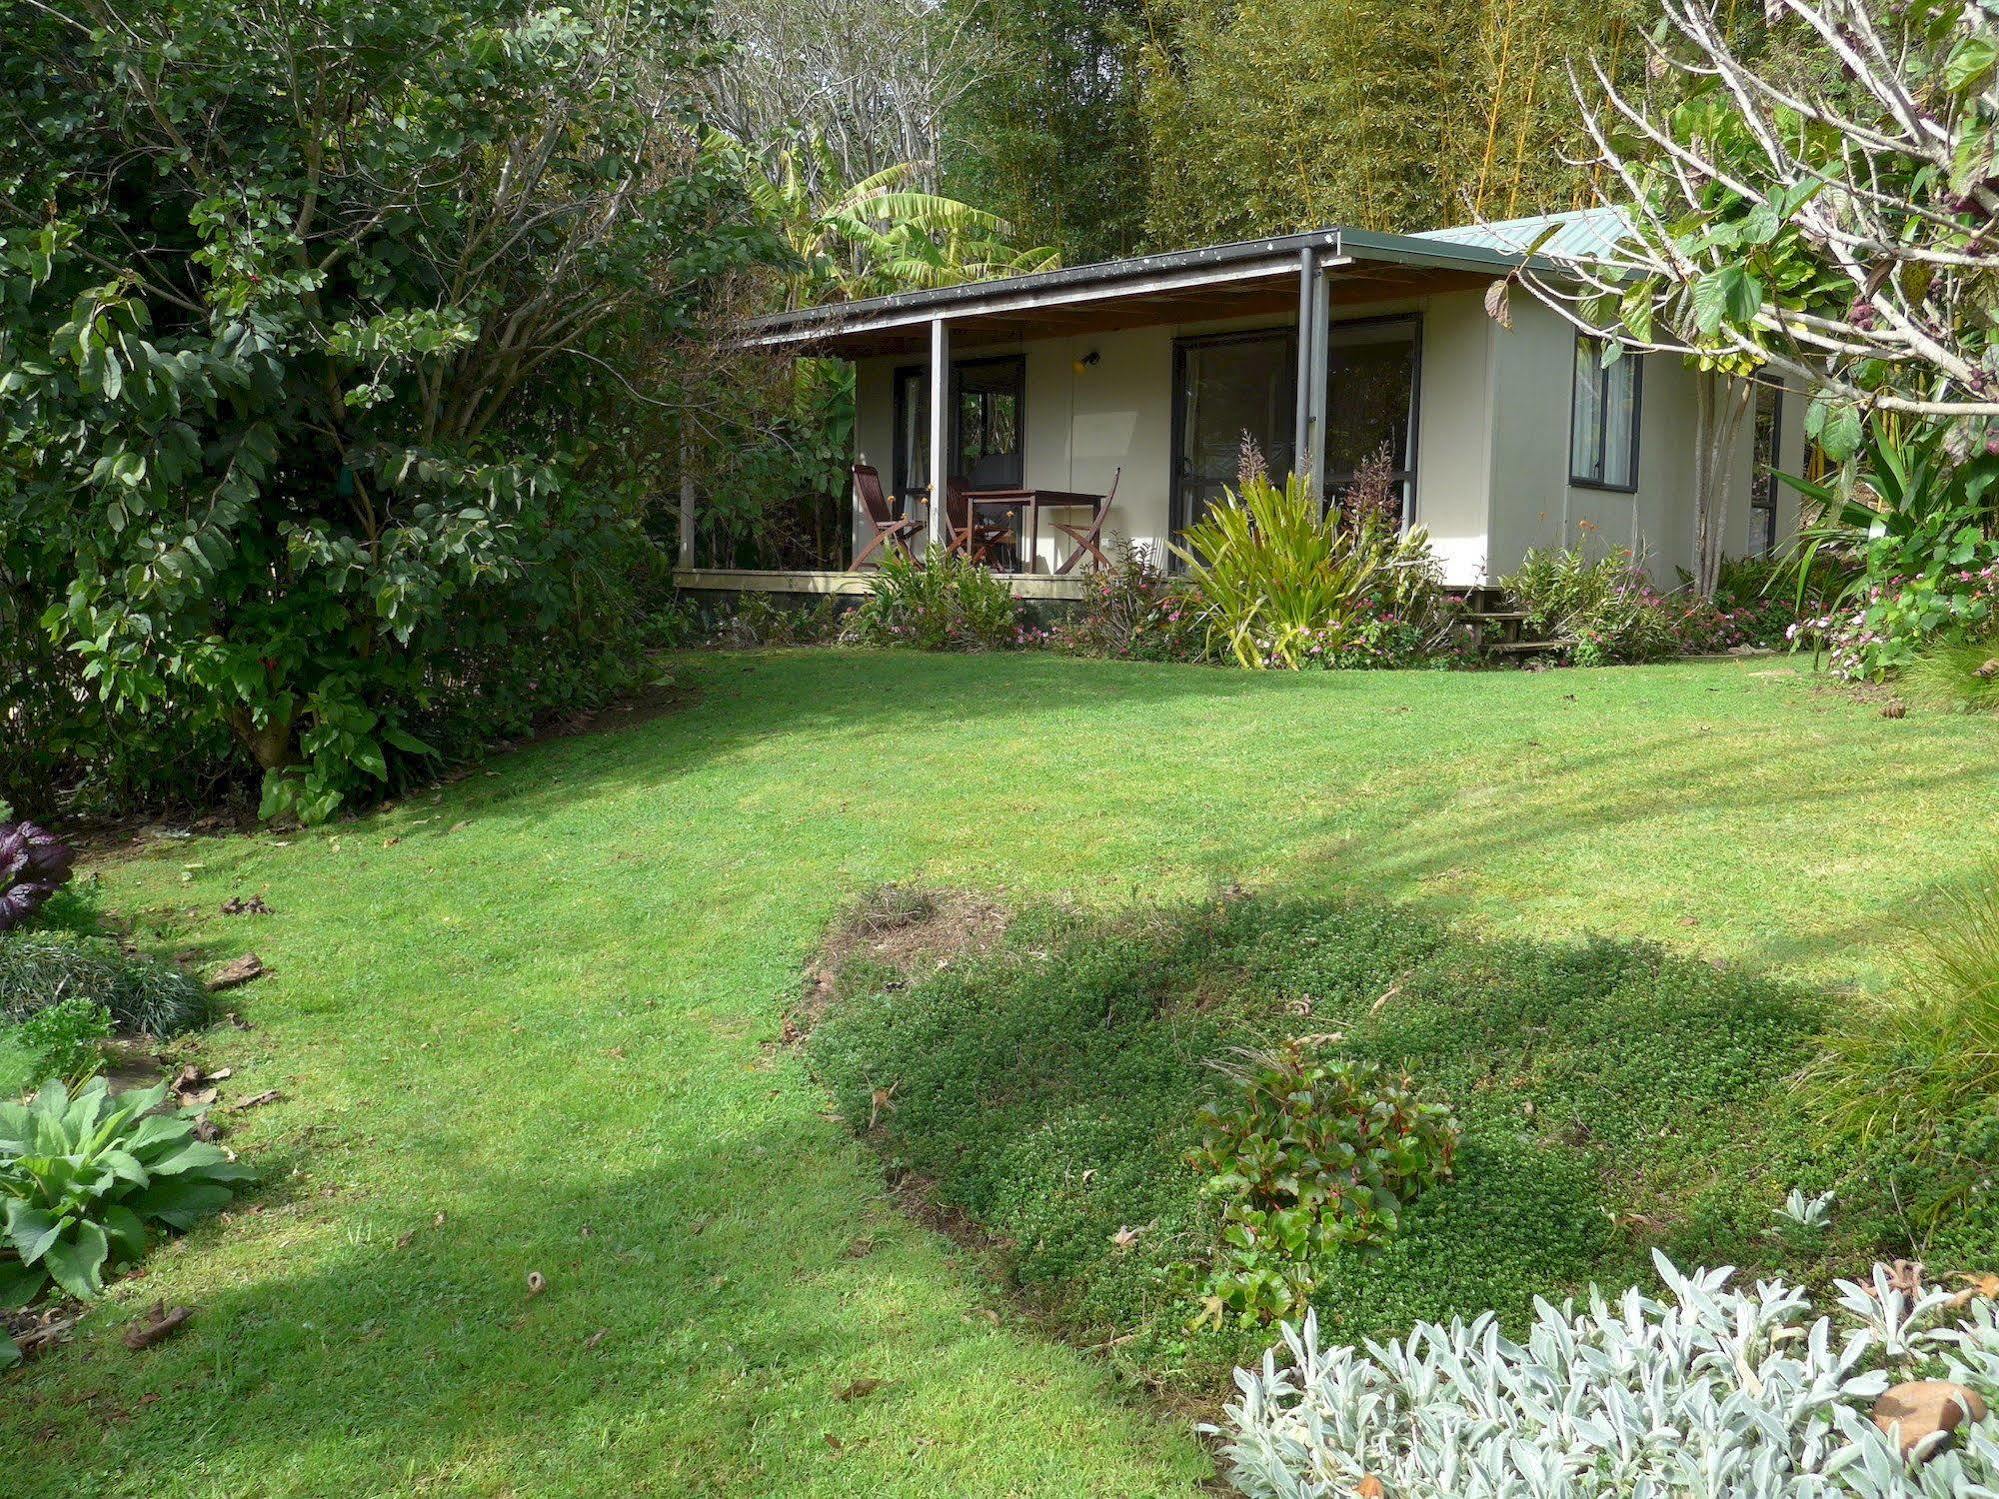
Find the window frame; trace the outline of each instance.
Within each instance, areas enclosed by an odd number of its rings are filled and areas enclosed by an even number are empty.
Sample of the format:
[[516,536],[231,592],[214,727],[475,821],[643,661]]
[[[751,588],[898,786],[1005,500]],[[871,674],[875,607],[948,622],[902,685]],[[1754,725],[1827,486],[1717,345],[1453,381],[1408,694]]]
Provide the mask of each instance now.
[[[906,431],[907,400],[904,393],[912,376],[919,379],[919,399],[926,404],[930,395],[928,364],[896,365],[892,375],[891,412],[893,427],[891,451],[890,498],[898,504],[927,500],[927,477],[922,495],[909,494],[908,472],[911,456]],[[954,454],[963,446],[959,419],[962,396],[962,372],[969,367],[994,366],[1011,363],[1016,366],[1015,392],[1017,401],[1018,447],[1024,484],[1026,471],[1027,393],[1026,353],[993,354],[952,360],[950,384],[951,414],[947,439]]]
[[[1394,470],[1391,478],[1402,488],[1402,530],[1412,528],[1416,517],[1423,367],[1424,317],[1420,311],[1329,320],[1329,332],[1400,325],[1410,329],[1411,365],[1406,451],[1401,456],[1408,466]],[[1320,415],[1319,430],[1323,433],[1330,427],[1333,396],[1331,370],[1333,346],[1330,336],[1327,342],[1327,369],[1324,376],[1327,407]],[[1338,484],[1350,483],[1355,476],[1352,472],[1336,475],[1328,469],[1320,476],[1324,492],[1330,495]]]
[[[1758,464],[1762,457],[1756,431],[1758,413],[1752,404],[1751,417],[1752,445],[1748,506],[1752,524],[1761,516],[1763,533],[1756,556],[1767,557],[1776,552],[1778,523],[1779,478],[1783,437],[1784,398],[1786,392],[1782,386],[1758,385],[1756,400],[1760,404],[1764,390],[1770,392],[1769,454],[1764,474],[1758,475]],[[1759,479],[1767,480],[1763,487],[1767,498],[1767,505],[1758,502]]]
[[1567,463],[1568,481],[1572,486],[1620,494],[1636,494],[1639,488],[1641,435],[1643,403],[1643,356],[1628,350],[1612,365],[1603,365],[1600,351],[1607,341],[1577,332],[1572,344],[1573,358],[1579,364],[1586,348],[1595,348],[1590,360],[1597,383],[1597,447],[1600,462],[1609,458],[1607,445],[1609,405],[1607,385],[1611,370],[1619,363],[1631,365],[1631,410],[1628,455],[1629,482],[1622,483],[1576,473],[1577,385],[1573,366],[1569,384],[1570,416]]

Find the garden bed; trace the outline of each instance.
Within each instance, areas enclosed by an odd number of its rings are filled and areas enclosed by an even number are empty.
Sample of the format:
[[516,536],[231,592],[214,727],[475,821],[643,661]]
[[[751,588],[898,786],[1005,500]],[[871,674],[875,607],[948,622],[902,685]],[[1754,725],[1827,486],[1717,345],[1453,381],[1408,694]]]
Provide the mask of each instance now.
[[[1655,1247],[1684,1264],[1730,1264],[1815,1285],[1910,1251],[1909,1232],[1856,1149],[1826,1140],[1791,1080],[1813,1055],[1827,1004],[1818,994],[1635,942],[1484,941],[1392,905],[1358,901],[1279,901],[1236,895],[1194,905],[1104,918],[1044,908],[1020,912],[987,951],[898,962],[843,933],[813,975],[806,1054],[848,1123],[880,1152],[895,1181],[927,1192],[930,1218],[984,1239],[1008,1285],[1040,1319],[1168,1389],[1217,1393],[1233,1365],[1260,1355],[1273,1331],[1261,1318],[1203,1318],[1200,1291],[1220,1222],[1186,1156],[1198,1141],[1196,1112],[1228,1086],[1214,1065],[1249,1049],[1307,1036],[1341,1056],[1384,1065],[1449,1103],[1464,1127],[1453,1177],[1414,1200],[1386,1245],[1327,1256],[1312,1300],[1329,1343],[1397,1335],[1414,1323],[1494,1310],[1513,1329],[1526,1325],[1535,1299],[1649,1279]],[[1931,1249],[1973,1265],[1999,1255],[1988,1226],[1957,1219],[1937,1226]],[[1777,1212],[1793,1189],[1840,1194],[1828,1228],[1787,1224]]]

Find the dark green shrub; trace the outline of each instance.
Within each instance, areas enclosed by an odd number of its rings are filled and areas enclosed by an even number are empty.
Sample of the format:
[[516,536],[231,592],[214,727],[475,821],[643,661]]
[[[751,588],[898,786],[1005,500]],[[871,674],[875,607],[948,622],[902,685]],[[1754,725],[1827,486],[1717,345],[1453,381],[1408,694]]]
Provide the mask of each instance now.
[[207,995],[198,981],[175,967],[123,953],[109,941],[65,931],[23,931],[0,936],[0,1020],[18,1024],[40,1011],[75,998],[104,1008],[118,1031],[164,1038],[200,1026],[208,1015]]
[[1007,584],[990,571],[957,554],[948,555],[932,545],[921,564],[895,553],[887,557],[873,579],[869,596],[853,611],[841,636],[847,641],[876,646],[909,646],[929,650],[1003,649],[1023,643],[1021,611]]
[[1448,1106],[1420,1099],[1407,1075],[1398,1076],[1382,1065],[1323,1055],[1312,1038],[1293,1038],[1267,1050],[1245,1052],[1239,1063],[1221,1064],[1234,1085],[1225,1098],[1205,1104],[1196,1116],[1202,1135],[1188,1162],[1207,1177],[1201,1192],[1222,1207],[1221,1239],[1202,1290],[1203,1318],[1219,1326],[1226,1315],[1250,1322],[1295,1315],[1317,1284],[1317,1267],[1329,1252],[1341,1246],[1376,1247],[1395,1237],[1405,1204],[1450,1175],[1460,1130]]
[[737,596],[733,606],[717,622],[713,636],[718,644],[735,647],[789,646],[822,643],[835,637],[839,630],[839,600],[830,594],[808,608],[800,609],[778,603],[770,593],[745,592]]

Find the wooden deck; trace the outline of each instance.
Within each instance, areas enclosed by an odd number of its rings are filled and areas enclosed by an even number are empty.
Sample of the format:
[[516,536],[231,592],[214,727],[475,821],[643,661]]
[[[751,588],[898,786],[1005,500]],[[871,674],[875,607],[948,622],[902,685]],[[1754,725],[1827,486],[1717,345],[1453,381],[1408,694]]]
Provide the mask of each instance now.
[[[695,592],[756,592],[799,595],[862,595],[868,592],[875,573],[871,570],[853,571],[823,570],[766,570],[703,568],[679,568],[673,575],[680,589]],[[1002,574],[996,575],[1007,584],[1015,597],[1026,600],[1078,600],[1083,597],[1084,579],[1076,575],[1056,577],[1045,574]]]

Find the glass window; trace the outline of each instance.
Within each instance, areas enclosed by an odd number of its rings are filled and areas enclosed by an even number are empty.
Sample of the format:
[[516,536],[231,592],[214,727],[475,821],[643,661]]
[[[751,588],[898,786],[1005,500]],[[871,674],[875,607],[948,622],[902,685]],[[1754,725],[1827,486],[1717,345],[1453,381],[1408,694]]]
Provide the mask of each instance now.
[[[1014,357],[963,361],[953,364],[954,410],[950,452],[955,456],[951,476],[963,479],[971,489],[1017,487],[1023,476],[1021,422],[1024,405],[1024,358]],[[895,374],[893,480],[896,493],[906,501],[926,501],[930,479],[929,446],[929,372],[925,366],[899,368]]]
[[1607,366],[1603,364],[1603,341],[1579,334],[1575,342],[1571,440],[1571,482],[1628,490],[1636,488],[1640,402],[1640,358],[1626,353]]
[[1777,478],[1783,393],[1780,388],[1758,385],[1755,396],[1753,461],[1751,469],[1749,546],[1753,554],[1766,555],[1775,549],[1777,536]]
[[1018,487],[1023,477],[1020,423],[1024,380],[1024,358],[1016,357],[963,363],[955,368],[956,397],[955,473],[972,490]]
[[927,371],[921,368],[904,368],[895,372],[895,423],[893,477],[894,493],[905,501],[927,499],[929,476],[929,381]]
[[1415,465],[1418,351],[1421,325],[1414,317],[1331,325],[1329,333],[1324,477],[1328,495],[1338,497],[1353,480],[1360,468],[1385,449],[1405,523],[1411,514]]
[[1226,489],[1237,486],[1245,444],[1254,447],[1272,476],[1280,478],[1291,469],[1295,427],[1297,358],[1295,339],[1289,329],[1245,334],[1208,335],[1176,343],[1175,422],[1178,444],[1174,474],[1175,533],[1200,520]]

